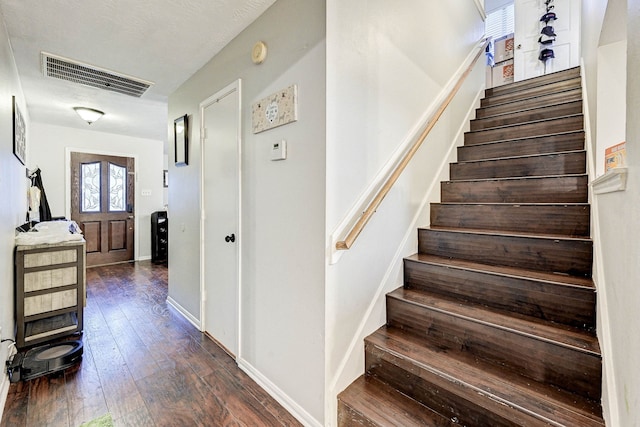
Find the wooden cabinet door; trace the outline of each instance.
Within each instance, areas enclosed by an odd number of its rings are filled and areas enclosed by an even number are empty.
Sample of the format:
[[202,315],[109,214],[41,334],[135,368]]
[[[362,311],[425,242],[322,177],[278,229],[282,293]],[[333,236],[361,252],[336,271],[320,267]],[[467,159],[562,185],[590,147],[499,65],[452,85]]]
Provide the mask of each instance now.
[[134,249],[134,178],[134,158],[71,152],[71,219],[77,222],[82,229],[86,240],[87,266],[133,261]]

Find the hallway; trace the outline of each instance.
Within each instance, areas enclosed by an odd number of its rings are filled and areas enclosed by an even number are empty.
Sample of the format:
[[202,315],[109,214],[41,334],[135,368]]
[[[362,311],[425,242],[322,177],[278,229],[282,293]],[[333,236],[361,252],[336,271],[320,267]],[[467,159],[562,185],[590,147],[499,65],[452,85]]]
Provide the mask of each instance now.
[[87,270],[87,302],[83,335],[84,355],[82,363],[60,375],[12,384],[0,426],[36,426],[75,427],[108,413],[112,416],[115,426],[255,426],[283,426],[300,425],[295,419],[242,371],[224,351],[166,304],[167,292],[167,267],[145,262],[91,268]]

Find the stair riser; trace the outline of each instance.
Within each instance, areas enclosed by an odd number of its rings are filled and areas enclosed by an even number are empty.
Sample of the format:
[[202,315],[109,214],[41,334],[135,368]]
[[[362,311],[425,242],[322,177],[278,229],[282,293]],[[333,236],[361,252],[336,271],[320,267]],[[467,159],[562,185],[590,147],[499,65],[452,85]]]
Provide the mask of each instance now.
[[542,271],[555,272],[577,276],[591,277],[592,257],[592,242],[588,240],[578,240],[539,238],[533,238],[525,236],[513,236],[465,233],[428,229],[420,229],[418,236],[418,249],[420,253],[460,259],[493,265],[514,267]]
[[387,322],[389,326],[402,328],[422,337],[433,345],[452,351],[466,351],[482,359],[508,368],[536,381],[542,381],[563,388],[569,387],[573,392],[592,399],[599,398],[601,391],[600,377],[601,361],[597,355],[558,345],[507,330],[500,329],[429,308],[393,298],[387,297]]
[[529,98],[543,96],[569,90],[575,89],[580,87],[580,77],[540,86],[533,87],[522,91],[513,91],[508,93],[494,94],[487,96],[481,100],[481,107],[487,107],[517,101],[524,100]]
[[431,204],[430,210],[431,226],[438,227],[506,231],[573,236],[588,236],[590,227],[590,210],[588,205],[529,205],[507,204],[484,205],[478,204]]
[[[455,383],[434,372],[418,368],[408,361],[391,354],[376,346],[369,344],[365,344],[365,368],[369,375],[373,376],[388,384],[446,417],[457,420],[461,426],[481,426],[504,427],[527,426],[541,426],[545,425],[533,417],[487,398],[473,389],[461,383]],[[442,357],[447,357],[444,351]]]
[[491,129],[468,132],[464,133],[464,145],[471,145],[495,141],[509,140],[519,138],[527,138],[564,132],[579,131],[583,129],[583,115],[577,115],[543,121]]
[[572,177],[530,178],[517,179],[478,181],[450,181],[441,183],[440,192],[442,203],[587,203],[588,194],[587,189],[587,176],[574,176]]
[[566,134],[545,136],[536,138],[526,139],[520,139],[488,144],[461,146],[463,147],[458,147],[458,155],[457,157],[460,162],[465,161],[469,161],[531,155],[582,150],[584,147],[584,132],[575,132]]
[[537,109],[513,113],[486,118],[471,120],[470,127],[471,131],[493,128],[502,126],[513,125],[535,121],[553,119],[570,115],[582,114],[582,101],[576,101],[571,103],[565,103]]
[[564,102],[580,101],[582,98],[582,90],[579,88],[528,99],[520,101],[515,101],[510,103],[497,105],[489,107],[479,108],[476,111],[476,118],[480,119],[502,114],[516,112],[527,109],[537,108]]
[[580,69],[576,67],[570,69],[548,74],[531,79],[525,80],[510,84],[487,89],[485,91],[485,97],[491,97],[503,95],[508,93],[521,92],[534,88],[547,87],[551,84],[561,84],[569,80],[575,82],[576,78],[580,78]]
[[441,199],[443,203],[451,202],[474,203],[588,203],[588,180],[586,176],[570,176],[568,177],[529,178],[508,180],[468,181],[450,181],[441,183]]
[[459,180],[517,177],[563,175],[568,174],[586,174],[586,152],[555,154],[551,155],[516,158],[465,163],[450,163],[450,176],[452,181]]
[[595,313],[596,295],[593,289],[574,286],[568,286],[529,279],[489,274],[481,272],[405,260],[404,265],[404,284],[406,288],[423,290],[430,293],[479,304],[499,310],[508,311],[576,327],[591,329],[595,328]]

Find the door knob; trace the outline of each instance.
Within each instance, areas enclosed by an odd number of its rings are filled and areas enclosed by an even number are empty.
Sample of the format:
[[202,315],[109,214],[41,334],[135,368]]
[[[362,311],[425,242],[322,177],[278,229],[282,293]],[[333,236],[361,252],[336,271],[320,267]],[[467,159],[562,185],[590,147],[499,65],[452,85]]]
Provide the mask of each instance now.
[[521,43],[520,45],[519,43],[516,48],[517,49],[521,49],[522,47]]
[[228,243],[229,242],[235,242],[235,234],[230,234],[232,235],[229,235],[225,237],[225,241]]

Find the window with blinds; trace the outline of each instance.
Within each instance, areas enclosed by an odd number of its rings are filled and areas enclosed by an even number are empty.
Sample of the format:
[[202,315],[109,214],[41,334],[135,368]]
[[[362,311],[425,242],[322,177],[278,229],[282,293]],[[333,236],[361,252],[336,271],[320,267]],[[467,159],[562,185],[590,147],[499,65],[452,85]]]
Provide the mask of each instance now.
[[513,3],[497,9],[487,14],[487,18],[485,22],[485,31],[487,37],[491,36],[493,40],[514,32],[514,6]]

